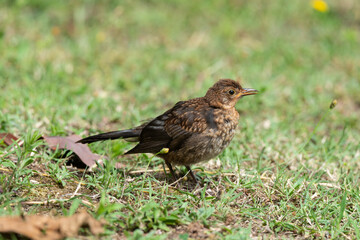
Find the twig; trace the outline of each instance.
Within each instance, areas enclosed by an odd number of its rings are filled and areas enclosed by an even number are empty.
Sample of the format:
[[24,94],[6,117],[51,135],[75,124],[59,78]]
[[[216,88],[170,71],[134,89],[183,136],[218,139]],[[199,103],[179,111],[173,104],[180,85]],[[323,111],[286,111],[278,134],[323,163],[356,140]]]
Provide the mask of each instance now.
[[[163,170],[163,168],[158,168],[160,169],[149,169],[151,170],[146,169],[142,169],[138,170],[130,171],[129,174],[146,173],[157,172],[162,172]],[[170,169],[166,168],[164,169],[167,171]]]
[[11,172],[11,170],[4,168],[0,168],[0,171]]
[[72,198],[76,195],[79,190],[81,186],[81,182],[82,184],[81,180],[77,186],[76,190],[74,192],[71,197]]
[[[30,201],[20,202],[21,204],[26,205],[47,205],[51,203],[55,203],[67,201],[71,200],[73,198],[68,198],[70,199],[52,199],[44,201]],[[93,207],[96,207],[93,204],[86,200],[82,200],[81,199],[82,203],[89,205]],[[9,205],[13,206],[19,204],[17,203],[12,203]]]
[[174,182],[168,185],[170,186],[174,185],[186,177],[190,172],[189,170],[183,177],[181,177]]
[[318,186],[316,185],[324,186],[330,188],[342,189],[341,188],[341,187],[337,185],[330,183],[316,183],[313,185]]

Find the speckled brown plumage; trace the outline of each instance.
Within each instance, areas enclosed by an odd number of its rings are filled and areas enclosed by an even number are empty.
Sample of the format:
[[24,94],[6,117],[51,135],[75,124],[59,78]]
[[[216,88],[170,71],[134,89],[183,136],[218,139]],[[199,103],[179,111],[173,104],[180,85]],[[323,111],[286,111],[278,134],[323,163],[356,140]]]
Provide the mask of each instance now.
[[133,149],[129,150],[126,154],[144,153],[159,153],[164,147],[170,150],[165,154],[159,154],[158,156],[164,159],[174,177],[176,177],[171,165],[185,165],[196,182],[196,179],[190,168],[191,165],[202,161],[206,161],[220,154],[228,145],[233,138],[235,133],[239,118],[239,114],[235,108],[236,102],[243,96],[257,94],[257,90],[242,88],[238,82],[230,79],[221,79],[207,91],[206,96],[176,103],[174,107],[152,120],[142,125],[131,129],[111,132],[88,137],[78,141],[81,143],[88,143],[110,139],[127,138],[134,139],[139,142]]

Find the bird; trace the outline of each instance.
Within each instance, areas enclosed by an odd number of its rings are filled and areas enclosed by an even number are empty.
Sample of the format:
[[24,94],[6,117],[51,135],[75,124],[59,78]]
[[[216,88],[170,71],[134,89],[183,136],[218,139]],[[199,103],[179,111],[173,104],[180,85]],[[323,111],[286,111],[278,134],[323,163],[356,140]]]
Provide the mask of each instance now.
[[160,115],[136,127],[128,129],[103,133],[83,138],[77,143],[86,144],[105,140],[124,139],[138,142],[138,144],[124,154],[129,154],[148,153],[155,154],[164,160],[175,180],[178,179],[173,169],[173,165],[181,165],[185,166],[193,180],[197,183],[196,177],[191,169],[191,165],[201,162],[210,160],[218,155],[227,147],[234,137],[239,121],[239,112],[234,108],[239,99],[245,96],[257,94],[257,90],[249,88],[243,88],[238,81],[230,79],[220,79],[211,87],[207,91],[205,96],[177,102],[174,106]]

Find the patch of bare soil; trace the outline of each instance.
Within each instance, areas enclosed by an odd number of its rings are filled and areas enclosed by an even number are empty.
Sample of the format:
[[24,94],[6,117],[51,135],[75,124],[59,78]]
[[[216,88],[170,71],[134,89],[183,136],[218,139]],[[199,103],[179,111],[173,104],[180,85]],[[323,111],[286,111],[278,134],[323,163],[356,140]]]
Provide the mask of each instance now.
[[168,236],[168,239],[179,239],[179,236],[185,234],[183,235],[187,234],[189,238],[194,239],[216,239],[216,235],[215,234],[210,232],[209,229],[199,222],[194,222],[187,225],[183,225],[175,227]]

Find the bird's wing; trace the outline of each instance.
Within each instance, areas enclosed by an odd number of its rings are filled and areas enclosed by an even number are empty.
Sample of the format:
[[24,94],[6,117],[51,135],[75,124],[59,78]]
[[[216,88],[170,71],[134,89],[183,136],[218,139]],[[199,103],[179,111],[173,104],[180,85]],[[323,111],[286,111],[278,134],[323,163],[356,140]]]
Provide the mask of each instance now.
[[208,128],[213,128],[217,126],[214,120],[213,109],[201,108],[195,101],[194,103],[186,101],[186,102],[180,101],[174,107],[145,125],[140,135],[140,142],[126,154],[139,153],[157,153],[164,148],[168,148],[172,151],[179,149],[186,140],[192,135],[201,133]]

